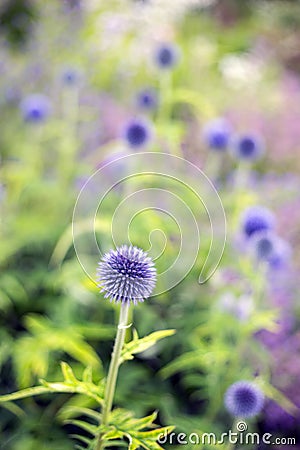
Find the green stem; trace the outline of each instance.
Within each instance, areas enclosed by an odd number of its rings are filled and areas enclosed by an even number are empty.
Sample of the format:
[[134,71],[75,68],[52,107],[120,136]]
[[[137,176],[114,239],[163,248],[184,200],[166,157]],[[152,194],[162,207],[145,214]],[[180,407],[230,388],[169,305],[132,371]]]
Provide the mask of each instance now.
[[[124,302],[121,306],[120,314],[117,333],[111,359],[106,385],[104,396],[104,403],[102,411],[102,419],[101,424],[104,426],[108,424],[109,417],[112,407],[116,384],[119,366],[120,366],[120,359],[122,348],[124,343],[127,326],[130,302]],[[102,450],[104,443],[102,439],[102,435],[99,434],[97,441],[95,450]]]

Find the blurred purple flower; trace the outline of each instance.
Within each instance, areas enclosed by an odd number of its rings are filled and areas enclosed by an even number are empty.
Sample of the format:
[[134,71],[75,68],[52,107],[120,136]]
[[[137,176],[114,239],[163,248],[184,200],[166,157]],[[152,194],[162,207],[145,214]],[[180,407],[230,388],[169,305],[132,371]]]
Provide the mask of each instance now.
[[134,119],[129,122],[125,125],[123,132],[123,138],[132,149],[139,149],[144,147],[148,144],[151,139],[152,135],[152,131],[151,124],[147,121],[143,119]]
[[217,151],[223,151],[227,149],[230,140],[231,134],[231,128],[228,122],[223,118],[217,118],[205,124],[203,131],[204,140],[206,145],[210,148]]
[[261,138],[254,135],[246,134],[235,137],[232,143],[232,154],[238,159],[243,160],[254,161],[260,158],[264,151],[264,146]]
[[278,269],[282,269],[286,267],[290,261],[291,257],[291,248],[289,244],[284,240],[271,231],[267,230],[263,230],[258,232],[254,233],[254,235],[249,241],[250,252],[252,251],[257,260],[264,261],[268,263],[270,268],[274,270]]
[[148,88],[147,89],[141,90],[137,95],[137,100],[136,98],[138,108],[142,109],[143,110],[152,110],[157,108],[158,102],[157,93],[154,89]]
[[64,69],[61,76],[62,81],[65,85],[72,86],[77,85],[80,79],[80,72],[75,68],[66,68],[68,69]]
[[179,59],[179,49],[175,44],[169,43],[166,43],[159,45],[156,49],[154,57],[156,63],[158,67],[165,70],[167,69],[171,69],[178,63]]
[[46,120],[50,114],[51,110],[51,104],[49,99],[46,95],[42,94],[32,94],[23,99],[20,105],[20,109],[24,120],[28,122],[38,123]]
[[241,227],[243,232],[246,237],[251,237],[255,233],[265,230],[273,230],[275,223],[275,217],[271,211],[264,207],[260,206],[251,206],[246,209],[242,214],[241,219]]

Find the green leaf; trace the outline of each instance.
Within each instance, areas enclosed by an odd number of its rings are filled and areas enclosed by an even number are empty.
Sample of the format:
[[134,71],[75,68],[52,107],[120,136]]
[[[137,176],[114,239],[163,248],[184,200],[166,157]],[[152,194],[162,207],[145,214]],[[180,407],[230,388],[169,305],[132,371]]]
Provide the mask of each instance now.
[[7,401],[7,402],[2,404],[2,407],[6,409],[16,416],[21,420],[23,420],[26,415],[24,411],[17,405],[11,402]]
[[160,374],[165,378],[169,377],[175,373],[183,370],[187,370],[192,368],[199,367],[204,353],[202,350],[187,352],[180,356],[170,363],[165,366],[165,367],[161,369]]
[[153,412],[152,414],[143,418],[139,419],[132,419],[131,423],[135,430],[140,430],[145,428],[151,426],[156,419],[157,417],[157,412]]
[[216,348],[212,351],[205,348],[203,349],[198,349],[194,351],[184,353],[173,361],[164,367],[160,372],[163,377],[166,378],[174,374],[174,373],[182,371],[182,372],[186,371],[190,369],[204,369],[208,370],[213,364],[225,364],[229,360],[232,355],[232,349],[223,347],[225,348]]
[[81,335],[71,326],[63,328],[59,328],[52,323],[48,318],[34,314],[26,316],[25,321],[26,326],[32,334],[23,336],[16,342],[14,350],[12,354],[16,372],[18,376],[18,382],[20,387],[31,385],[33,376],[43,378],[47,375],[49,355],[52,352],[64,352],[80,362],[86,367],[90,366],[95,369],[98,374],[102,375],[102,363],[92,346],[85,342]]
[[83,430],[91,434],[91,436],[96,436],[97,431],[98,427],[94,425],[89,423],[82,420],[72,419],[70,419],[65,421],[66,424],[70,424],[82,429]]
[[147,336],[139,339],[137,332],[135,331],[132,341],[125,344],[122,350],[121,359],[121,363],[127,360],[132,360],[135,354],[140,353],[146,350],[152,346],[158,341],[166,337],[173,335],[176,331],[172,329],[168,330],[163,330],[154,332]]
[[83,373],[83,381],[85,382],[92,383],[92,368],[93,367],[90,366],[86,367]]
[[[64,413],[65,417],[87,416],[88,417],[96,421],[97,425],[99,423],[101,419],[101,415],[100,413],[89,408],[82,407],[76,406],[69,406],[64,408]],[[66,419],[64,420],[68,420],[70,419]]]
[[83,436],[76,434],[71,434],[70,437],[74,439],[78,440],[87,445],[90,445],[91,441],[90,439],[84,436]]
[[10,394],[0,396],[0,402],[11,401],[42,394],[49,392],[83,394],[97,401],[98,404],[102,404],[104,392],[104,384],[103,382],[98,385],[93,384],[95,383],[81,381],[76,378],[70,366],[62,361],[61,366],[64,378],[64,381],[60,382],[48,382],[45,380],[40,380],[41,386],[29,388]]
[[[57,244],[54,250],[50,260],[50,265],[52,266],[61,265],[69,249],[73,244],[73,235],[75,232],[73,226],[69,226],[62,235]],[[109,219],[104,218],[100,219],[98,217],[94,224],[95,231],[101,233],[110,232],[110,223]],[[79,236],[88,232],[90,228],[90,221],[85,219],[77,223],[76,228],[76,236]]]
[[[127,448],[134,450],[141,447],[147,450],[157,450],[162,448],[157,442],[160,436],[170,433],[174,428],[173,426],[157,428],[154,422],[157,416],[157,411],[146,417],[139,419],[134,418],[131,412],[123,409],[116,409],[111,412],[108,427],[106,427],[107,431],[103,435],[104,442],[121,438],[129,439],[129,447]],[[104,428],[100,427],[99,430],[103,432]],[[148,428],[151,430],[144,430]]]
[[0,402],[7,402],[21,399],[34,396],[43,394],[51,392],[55,392],[54,391],[49,385],[49,387],[43,386],[36,386],[38,387],[34,387],[21,390],[13,393],[0,396]]
[[71,368],[67,363],[63,362],[61,362],[61,366],[62,372],[65,382],[75,385],[77,381],[77,380]]

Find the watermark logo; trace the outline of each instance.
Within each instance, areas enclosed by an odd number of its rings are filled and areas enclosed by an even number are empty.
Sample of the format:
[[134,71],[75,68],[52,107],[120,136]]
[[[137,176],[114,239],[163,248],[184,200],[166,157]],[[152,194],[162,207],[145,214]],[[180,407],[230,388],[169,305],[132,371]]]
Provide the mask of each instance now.
[[256,432],[249,432],[247,423],[243,421],[239,421],[235,426],[235,430],[229,430],[219,435],[213,432],[199,434],[195,433],[185,434],[187,433],[177,433],[173,432],[169,434],[163,433],[159,436],[158,441],[159,444],[188,445],[213,445],[211,446],[232,444],[245,445],[290,445],[292,446],[296,444],[296,439],[292,437],[276,437],[269,433],[260,434]]
[[214,186],[205,174],[197,167],[185,159],[168,154],[152,152],[146,152],[113,157],[86,180],[78,196],[73,213],[73,242],[78,259],[82,267],[91,280],[95,282],[95,268],[101,256],[113,246],[117,247],[123,244],[131,244],[143,248],[157,264],[158,270],[157,284],[154,295],[158,295],[171,289],[181,282],[194,267],[198,267],[199,283],[203,283],[210,278],[218,266],[224,250],[226,237],[226,221],[222,202]]

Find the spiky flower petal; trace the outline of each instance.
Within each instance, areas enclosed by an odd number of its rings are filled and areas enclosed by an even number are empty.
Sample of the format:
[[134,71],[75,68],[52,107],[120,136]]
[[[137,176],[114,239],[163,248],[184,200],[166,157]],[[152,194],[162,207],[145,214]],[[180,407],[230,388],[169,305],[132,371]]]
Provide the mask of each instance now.
[[110,298],[111,301],[120,302],[128,302],[132,301],[133,303],[142,302],[151,295],[156,283],[156,271],[152,259],[141,249],[134,246],[123,245],[115,250],[106,253],[100,262],[97,271],[97,279],[98,285],[105,294],[105,298]]

